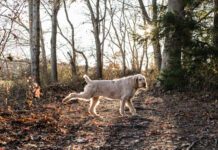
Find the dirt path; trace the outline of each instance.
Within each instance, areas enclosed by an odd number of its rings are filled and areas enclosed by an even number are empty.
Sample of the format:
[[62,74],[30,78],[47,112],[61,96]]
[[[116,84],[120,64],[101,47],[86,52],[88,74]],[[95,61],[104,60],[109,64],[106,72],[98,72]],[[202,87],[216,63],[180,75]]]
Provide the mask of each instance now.
[[132,117],[126,109],[127,117],[120,117],[118,112],[119,106],[119,101],[112,101],[102,100],[97,110],[104,118],[91,117],[87,111],[88,103],[81,101],[66,105],[62,105],[59,101],[58,92],[56,98],[48,99],[41,102],[37,105],[29,110],[18,110],[10,112],[5,112],[1,111],[0,116],[0,149],[75,149],[88,150],[96,149],[139,150],[187,150],[191,149],[196,150],[214,150],[218,149],[218,102],[217,95],[209,93],[201,95],[197,93],[164,93],[140,91],[134,98],[134,104],[139,115]]

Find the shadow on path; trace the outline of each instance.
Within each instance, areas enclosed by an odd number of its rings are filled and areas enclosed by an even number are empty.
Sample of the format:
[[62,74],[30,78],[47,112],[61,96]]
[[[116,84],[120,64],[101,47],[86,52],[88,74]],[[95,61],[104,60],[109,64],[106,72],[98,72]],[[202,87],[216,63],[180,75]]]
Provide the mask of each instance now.
[[132,149],[136,150],[144,147],[144,141],[146,136],[145,132],[148,127],[150,123],[150,120],[137,116],[133,116],[135,117],[117,118],[114,124],[105,129],[105,144],[99,149],[105,150],[103,149],[107,149],[134,150]]

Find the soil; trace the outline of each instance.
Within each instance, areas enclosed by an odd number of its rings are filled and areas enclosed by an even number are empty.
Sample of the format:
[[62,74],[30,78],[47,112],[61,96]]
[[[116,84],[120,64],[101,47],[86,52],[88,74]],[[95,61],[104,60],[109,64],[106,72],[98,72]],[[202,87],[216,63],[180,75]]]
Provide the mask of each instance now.
[[97,117],[91,116],[88,112],[89,103],[84,101],[72,101],[71,103],[64,105],[61,102],[62,98],[70,91],[64,90],[56,90],[52,89],[42,98],[34,100],[31,107],[22,102],[18,103],[8,104],[7,109],[3,108],[0,109],[0,150],[27,149],[48,149],[61,150],[63,149],[72,150],[134,150],[218,150],[218,94],[215,92],[165,92],[153,89],[149,91],[139,90],[133,99],[134,105],[138,114],[137,116],[131,116],[127,108],[125,111],[127,116],[121,117],[119,114],[119,101],[115,100],[108,100],[102,99],[96,111],[103,117]]

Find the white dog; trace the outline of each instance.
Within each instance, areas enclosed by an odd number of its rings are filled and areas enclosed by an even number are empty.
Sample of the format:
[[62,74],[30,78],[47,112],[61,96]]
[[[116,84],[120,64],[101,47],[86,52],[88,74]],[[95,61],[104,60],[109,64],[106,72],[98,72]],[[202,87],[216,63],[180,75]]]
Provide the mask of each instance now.
[[135,75],[134,75],[118,79],[110,80],[92,80],[86,75],[84,75],[84,78],[87,83],[85,87],[83,92],[79,93],[71,93],[61,101],[64,103],[68,102],[71,100],[76,99],[80,99],[88,101],[90,100],[90,104],[89,111],[90,114],[98,116],[96,112],[96,108],[99,103],[99,98],[100,96],[105,97],[112,99],[119,99],[120,101],[120,113],[123,117],[124,113],[124,108],[125,104],[129,109],[132,114],[132,115],[136,115],[136,111],[132,103],[131,99],[134,95],[137,89],[140,88],[147,87],[147,84],[146,79],[143,75],[139,74]]

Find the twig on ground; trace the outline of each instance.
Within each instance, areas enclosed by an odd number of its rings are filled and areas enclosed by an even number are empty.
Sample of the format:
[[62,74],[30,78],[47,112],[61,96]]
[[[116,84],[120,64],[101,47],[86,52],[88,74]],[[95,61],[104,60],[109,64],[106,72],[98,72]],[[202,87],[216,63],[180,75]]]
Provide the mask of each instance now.
[[196,143],[200,141],[203,137],[199,138],[201,139],[196,140],[189,145],[186,149],[187,150],[191,150],[192,149],[195,144],[196,146]]
[[218,143],[218,139],[215,139],[215,148],[216,148]]

